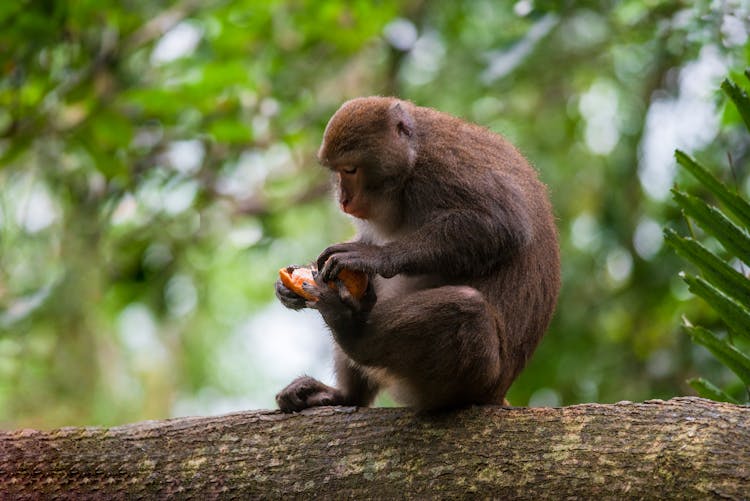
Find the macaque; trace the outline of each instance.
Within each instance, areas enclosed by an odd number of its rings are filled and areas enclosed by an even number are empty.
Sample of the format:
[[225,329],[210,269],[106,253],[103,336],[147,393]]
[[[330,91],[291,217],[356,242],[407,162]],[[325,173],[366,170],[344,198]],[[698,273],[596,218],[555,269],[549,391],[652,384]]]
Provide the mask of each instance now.
[[[425,411],[477,404],[502,404],[508,388],[526,364],[548,326],[556,304],[560,283],[559,247],[553,214],[546,190],[529,163],[504,137],[444,113],[391,97],[365,97],[346,101],[327,124],[317,159],[333,173],[340,210],[352,216],[359,232],[354,240],[329,246],[317,259],[316,286],[304,285],[314,301],[301,297],[277,281],[276,296],[291,309],[316,308],[335,338],[336,388],[306,376],[298,377],[275,397],[281,411],[290,412],[321,405],[369,406],[380,390],[387,390],[397,402]],[[343,269],[367,273],[370,281],[363,298],[356,298],[343,287],[327,287]]]

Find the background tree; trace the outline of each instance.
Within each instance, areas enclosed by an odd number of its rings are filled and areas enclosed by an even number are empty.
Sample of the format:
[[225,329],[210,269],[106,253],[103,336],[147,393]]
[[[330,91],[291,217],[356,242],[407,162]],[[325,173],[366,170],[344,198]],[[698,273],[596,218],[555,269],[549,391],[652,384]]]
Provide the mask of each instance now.
[[[750,342],[750,283],[744,263],[750,261],[750,204],[735,190],[718,180],[703,166],[684,152],[677,150],[675,154],[678,163],[700,183],[701,188],[722,204],[722,208],[708,204],[699,198],[675,188],[671,194],[686,216],[692,236],[681,236],[672,229],[665,229],[665,239],[678,253],[698,270],[698,275],[681,273],[681,277],[688,285],[690,291],[699,296],[722,318],[724,326],[721,332],[715,332],[692,324],[684,318],[684,328],[693,341],[707,347],[717,359],[737,376],[744,387],[742,398],[736,398],[704,378],[694,378],[687,382],[706,398],[737,403],[750,401],[750,358],[747,354]],[[743,120],[745,126],[750,132],[750,99],[746,91],[730,80],[725,80],[721,87],[733,103]],[[710,238],[711,250],[699,241]],[[739,380],[732,385],[736,394]],[[744,75],[750,78],[750,69]]]
[[[710,328],[718,320],[710,309],[690,298],[678,277],[679,258],[662,246],[661,225],[681,222],[677,208],[666,202],[675,174],[673,148],[706,149],[701,158],[722,158],[731,151],[735,185],[747,192],[747,138],[735,133],[716,139],[720,107],[715,90],[722,76],[748,65],[748,8],[743,2],[529,2],[389,2],[301,1],[7,2],[0,7],[0,363],[0,423],[4,427],[118,423],[140,419],[273,405],[271,397],[292,372],[325,365],[325,336],[304,325],[315,317],[280,313],[272,304],[272,284],[281,265],[309,260],[330,242],[347,238],[353,230],[326,197],[327,181],[313,160],[326,120],[345,98],[388,92],[474,120],[510,137],[536,165],[551,190],[563,244],[564,288],[555,322],[530,365],[508,395],[513,404],[550,404],[664,397],[691,392],[683,381],[699,373],[720,384],[733,380],[727,370],[678,332],[680,315],[690,308],[692,320]],[[731,125],[739,117],[728,109],[721,118]]]

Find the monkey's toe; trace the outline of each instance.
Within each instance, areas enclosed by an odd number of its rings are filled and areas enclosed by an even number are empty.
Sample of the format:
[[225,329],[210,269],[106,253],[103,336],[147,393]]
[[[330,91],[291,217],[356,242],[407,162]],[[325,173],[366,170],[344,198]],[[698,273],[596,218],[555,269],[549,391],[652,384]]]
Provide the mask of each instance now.
[[343,400],[339,391],[324,384],[309,376],[303,376],[296,379],[280,392],[276,396],[276,401],[280,410],[287,413],[300,411],[310,407],[332,405],[340,405]]

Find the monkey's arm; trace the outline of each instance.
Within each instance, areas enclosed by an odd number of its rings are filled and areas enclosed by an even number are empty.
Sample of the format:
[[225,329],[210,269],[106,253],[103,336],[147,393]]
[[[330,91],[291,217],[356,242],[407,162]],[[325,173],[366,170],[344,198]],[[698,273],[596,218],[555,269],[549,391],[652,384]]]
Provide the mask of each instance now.
[[458,276],[481,275],[487,270],[510,257],[527,244],[532,239],[532,229],[526,212],[517,206],[512,209],[478,210],[471,209],[442,211],[435,214],[415,230],[401,238],[382,246],[359,242],[340,243],[329,247],[318,257],[318,265],[324,279],[335,275],[344,268],[379,274],[387,278],[401,273],[410,274],[437,273]]

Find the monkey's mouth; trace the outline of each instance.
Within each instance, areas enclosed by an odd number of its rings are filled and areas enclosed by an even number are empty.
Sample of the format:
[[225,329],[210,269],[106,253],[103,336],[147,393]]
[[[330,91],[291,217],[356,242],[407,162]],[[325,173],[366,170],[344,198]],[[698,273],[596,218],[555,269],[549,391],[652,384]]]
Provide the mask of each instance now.
[[346,213],[351,214],[352,208],[352,199],[348,197],[342,197],[340,201],[340,206],[342,211]]
[[348,214],[361,219],[366,219],[366,210],[365,212],[361,206],[360,208],[356,202],[356,197],[349,197],[347,196],[340,199],[340,206],[342,211]]

